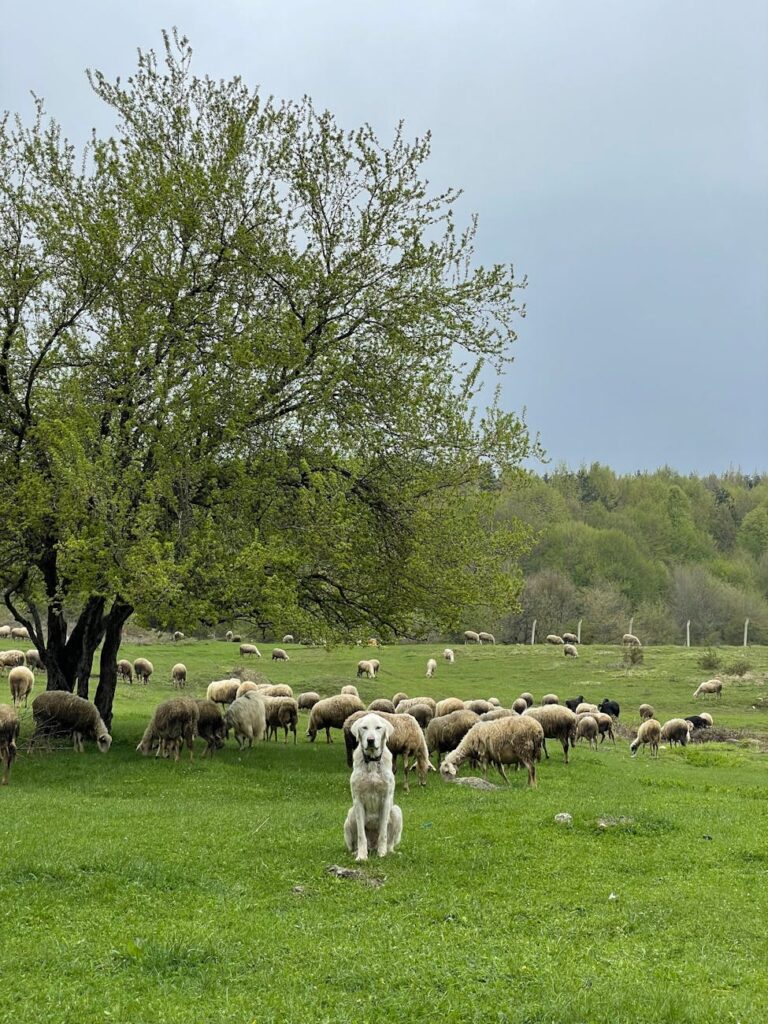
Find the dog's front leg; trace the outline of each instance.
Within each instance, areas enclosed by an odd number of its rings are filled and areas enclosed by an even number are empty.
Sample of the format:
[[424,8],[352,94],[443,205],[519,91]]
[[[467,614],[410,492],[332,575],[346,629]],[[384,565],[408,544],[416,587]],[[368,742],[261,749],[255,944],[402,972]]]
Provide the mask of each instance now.
[[387,794],[381,806],[378,830],[377,852],[379,857],[384,857],[387,853],[389,822],[393,804],[393,794]]
[[365,808],[363,802],[360,800],[355,803],[355,816],[357,832],[357,848],[356,861],[365,861],[368,857],[368,848],[367,837],[365,827]]

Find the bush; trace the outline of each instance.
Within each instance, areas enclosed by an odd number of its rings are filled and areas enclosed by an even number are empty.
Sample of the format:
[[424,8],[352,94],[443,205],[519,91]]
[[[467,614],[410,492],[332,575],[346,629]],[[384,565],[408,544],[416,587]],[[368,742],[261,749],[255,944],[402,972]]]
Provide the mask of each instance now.
[[717,651],[710,647],[700,655],[697,661],[698,667],[704,670],[716,670],[721,667],[722,659]]
[[625,648],[623,655],[623,661],[625,666],[630,668],[643,663],[644,661],[644,653],[642,648],[637,646],[629,646]]
[[724,669],[724,673],[731,676],[744,677],[751,669],[751,664],[746,658],[738,658]]

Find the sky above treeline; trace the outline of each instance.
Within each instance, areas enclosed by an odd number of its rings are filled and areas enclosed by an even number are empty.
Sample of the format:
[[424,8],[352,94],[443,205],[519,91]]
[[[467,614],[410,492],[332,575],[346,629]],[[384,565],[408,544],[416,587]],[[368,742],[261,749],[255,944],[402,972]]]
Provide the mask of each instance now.
[[135,69],[137,48],[162,50],[161,28],[179,27],[194,47],[196,73],[226,78],[237,74],[266,93],[292,100],[308,94],[349,129],[369,121],[385,143],[401,118],[411,136],[434,133],[428,175],[436,190],[452,184],[464,189],[458,216],[479,215],[478,262],[509,262],[528,283],[513,364],[501,382],[504,406],[522,411],[555,465],[602,462],[623,473],[667,465],[684,472],[768,471],[768,6],[764,0],[578,0],[394,0],[370,5],[359,0],[218,0],[133,0],[129,5],[91,0],[6,5],[0,37],[0,107],[31,118],[33,91],[73,139],[82,141],[92,126],[106,134],[112,122],[87,85],[86,67],[125,78]]

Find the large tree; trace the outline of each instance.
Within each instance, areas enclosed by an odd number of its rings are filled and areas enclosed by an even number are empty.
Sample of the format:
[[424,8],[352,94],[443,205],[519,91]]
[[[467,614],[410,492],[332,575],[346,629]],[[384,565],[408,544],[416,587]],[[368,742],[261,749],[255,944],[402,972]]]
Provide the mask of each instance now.
[[454,624],[467,603],[509,607],[520,581],[507,570],[519,553],[524,533],[495,523],[487,473],[518,464],[533,448],[525,424],[493,403],[483,416],[475,413],[483,363],[499,373],[508,361],[520,285],[509,266],[476,267],[473,254],[474,222],[458,233],[452,216],[455,191],[433,195],[423,175],[430,139],[407,141],[400,126],[385,147],[367,125],[348,133],[308,101],[276,104],[235,79],[226,83],[193,75],[189,43],[175,34],[164,37],[164,56],[141,52],[136,72],[124,84],[90,73],[91,86],[115,114],[115,134],[77,151],[40,109],[32,126],[7,119],[0,125],[0,530],[0,570],[7,607],[26,625],[47,664],[49,686],[87,691],[94,651],[104,639],[96,703],[109,721],[115,685],[115,662],[123,625],[130,614],[182,628],[241,614],[269,627],[320,635],[349,635],[369,628],[394,634]]

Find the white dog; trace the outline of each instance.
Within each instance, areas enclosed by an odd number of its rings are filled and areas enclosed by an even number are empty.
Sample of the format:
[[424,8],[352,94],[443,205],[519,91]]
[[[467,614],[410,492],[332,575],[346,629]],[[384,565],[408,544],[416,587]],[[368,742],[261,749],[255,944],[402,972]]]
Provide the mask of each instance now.
[[394,804],[395,778],[392,769],[392,755],[385,742],[394,730],[392,724],[372,712],[354,722],[351,732],[358,742],[353,754],[353,767],[350,784],[353,801],[345,822],[344,831],[346,845],[350,852],[356,851],[356,861],[367,860],[369,846],[375,846],[380,857],[392,852],[401,839],[402,829],[402,810]]

